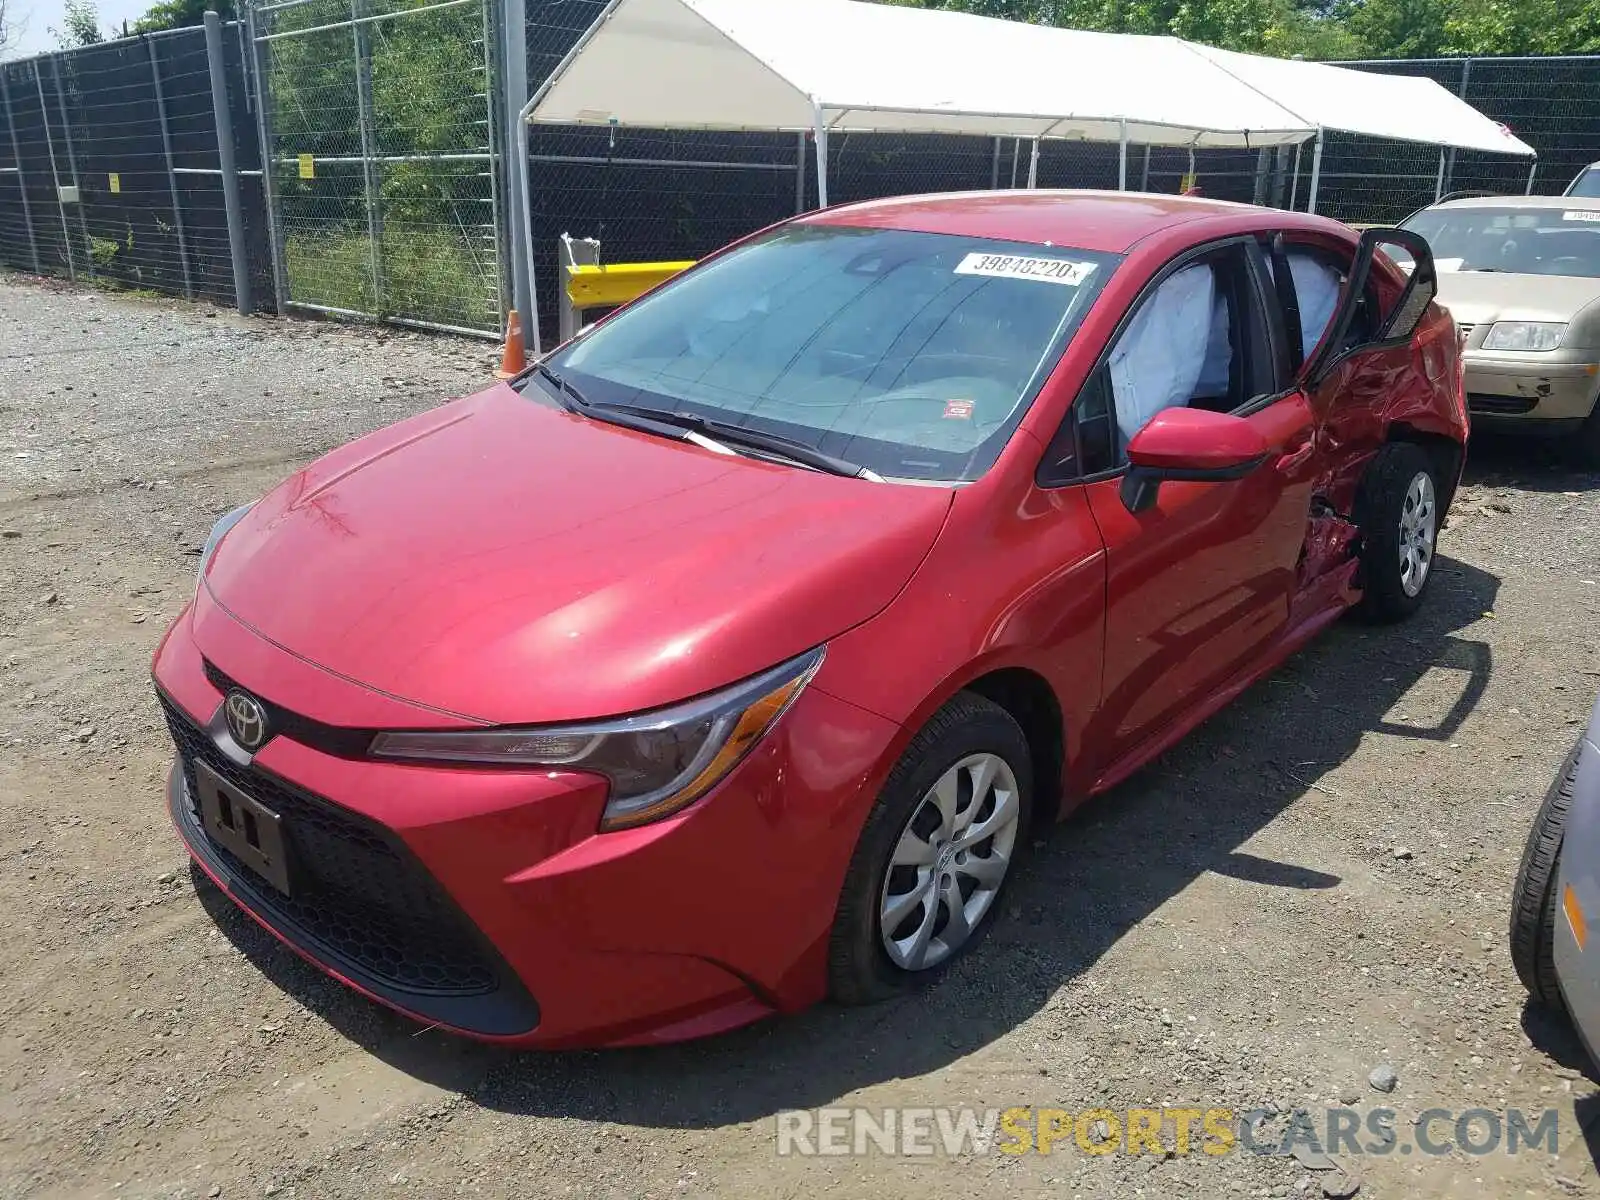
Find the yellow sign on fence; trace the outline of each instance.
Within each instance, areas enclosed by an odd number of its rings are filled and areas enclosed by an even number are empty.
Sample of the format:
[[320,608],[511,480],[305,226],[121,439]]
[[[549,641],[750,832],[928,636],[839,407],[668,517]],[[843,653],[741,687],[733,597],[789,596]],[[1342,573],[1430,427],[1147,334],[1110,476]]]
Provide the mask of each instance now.
[[108,177],[109,183],[109,189],[111,193],[120,193],[121,189],[120,182],[120,175],[117,173],[110,173]]
[[300,153],[298,157],[298,170],[299,178],[309,180],[315,178],[315,166],[314,155],[307,153]]

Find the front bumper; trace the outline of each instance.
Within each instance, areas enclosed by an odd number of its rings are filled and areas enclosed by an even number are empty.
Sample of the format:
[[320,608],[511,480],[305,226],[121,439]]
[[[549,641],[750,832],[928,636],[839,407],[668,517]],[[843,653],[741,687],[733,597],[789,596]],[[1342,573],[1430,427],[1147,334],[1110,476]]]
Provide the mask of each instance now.
[[1600,365],[1578,361],[1551,361],[1558,358],[1591,357],[1591,352],[1556,352],[1520,355],[1469,350],[1464,355],[1464,384],[1473,425],[1480,428],[1524,427],[1530,432],[1568,432],[1587,417],[1593,408],[1600,379]]
[[483,1039],[549,1047],[670,1041],[712,1033],[812,1003],[825,995],[827,938],[850,854],[871,799],[873,774],[898,731],[894,725],[810,686],[752,755],[709,795],[672,819],[617,833],[596,833],[606,791],[602,781],[569,772],[448,767],[337,756],[280,734],[228,779],[281,814],[292,854],[310,880],[307,901],[287,901],[211,841],[191,807],[185,764],[227,756],[208,727],[222,700],[218,672],[286,710],[296,706],[259,643],[238,655],[208,622],[204,657],[186,610],[158,650],[153,670],[181,751],[168,788],[174,824],[197,863],[240,907],[304,958],[370,997],[419,1020]]

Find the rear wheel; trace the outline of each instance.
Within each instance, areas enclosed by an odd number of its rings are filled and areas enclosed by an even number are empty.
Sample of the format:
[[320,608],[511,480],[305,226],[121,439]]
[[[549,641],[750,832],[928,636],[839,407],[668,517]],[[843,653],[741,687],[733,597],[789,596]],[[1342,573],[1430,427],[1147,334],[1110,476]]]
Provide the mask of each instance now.
[[1419,608],[1432,577],[1440,513],[1440,485],[1435,463],[1425,450],[1413,443],[1386,443],[1368,466],[1357,493],[1353,515],[1362,537],[1362,566],[1363,596],[1360,612],[1370,620],[1387,623],[1408,617]]
[[1567,819],[1575,794],[1582,742],[1581,737],[1549,788],[1529,834],[1515,882],[1510,922],[1510,950],[1515,971],[1534,1000],[1556,1009],[1563,1006],[1554,968],[1553,949],[1556,914],[1557,868]]
[[890,775],[866,823],[848,871],[830,942],[830,992],[837,1002],[867,1004],[928,983],[982,940],[999,909],[998,901],[1026,844],[1034,783],[1029,748],[1022,729],[1005,709],[976,694],[960,693],[920,730]]

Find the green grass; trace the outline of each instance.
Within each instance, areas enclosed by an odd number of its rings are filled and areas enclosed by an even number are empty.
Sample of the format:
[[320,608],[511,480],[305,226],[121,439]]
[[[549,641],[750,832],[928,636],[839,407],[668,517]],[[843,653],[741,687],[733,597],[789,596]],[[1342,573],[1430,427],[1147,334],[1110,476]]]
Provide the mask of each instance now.
[[375,300],[370,242],[364,232],[314,233],[291,230],[284,246],[290,300],[370,314],[378,318],[399,317],[495,331],[500,320],[495,285],[497,265],[492,257],[474,257],[470,244],[453,234],[392,223],[383,230],[381,267],[384,280],[380,303]]

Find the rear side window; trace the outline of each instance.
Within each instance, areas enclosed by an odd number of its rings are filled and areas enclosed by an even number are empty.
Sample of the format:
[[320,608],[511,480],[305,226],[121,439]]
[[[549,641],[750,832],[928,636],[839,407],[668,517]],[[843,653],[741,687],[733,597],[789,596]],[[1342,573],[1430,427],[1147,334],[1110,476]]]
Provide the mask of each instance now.
[[[1353,264],[1353,255],[1341,253],[1325,246],[1289,242],[1285,253],[1298,307],[1301,331],[1301,362],[1308,362],[1326,335],[1337,313],[1339,301]],[[1375,339],[1381,307],[1375,285],[1369,280],[1366,292],[1357,304],[1340,350],[1364,344]],[[1268,255],[1267,263],[1275,278],[1275,259]],[[1383,253],[1400,249],[1386,244]]]
[[1291,246],[1285,254],[1299,310],[1302,338],[1302,361],[1308,360],[1326,332],[1334,316],[1346,272],[1333,264],[1329,257],[1304,248]]

